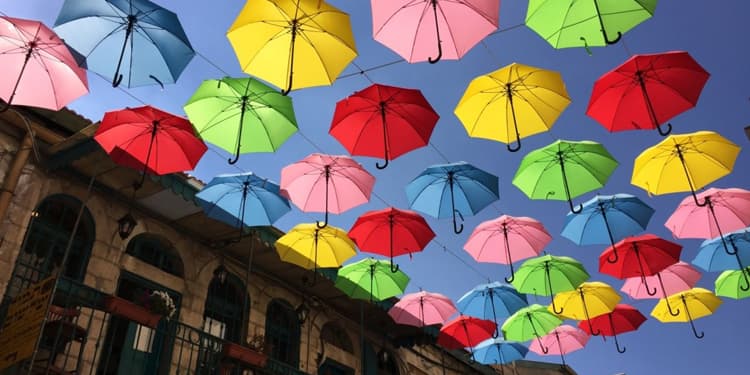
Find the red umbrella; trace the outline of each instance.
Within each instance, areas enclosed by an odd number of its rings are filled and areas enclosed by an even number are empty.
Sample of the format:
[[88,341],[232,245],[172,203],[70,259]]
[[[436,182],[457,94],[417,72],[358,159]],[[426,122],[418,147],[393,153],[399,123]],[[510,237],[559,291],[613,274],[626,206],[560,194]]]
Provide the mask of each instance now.
[[643,322],[647,319],[640,311],[629,305],[625,304],[618,304],[612,312],[592,318],[588,320],[583,320],[578,323],[579,328],[590,334],[592,329],[599,330],[603,336],[613,336],[618,353],[624,353],[626,348],[620,347],[616,335],[637,330]]
[[441,328],[437,339],[437,343],[447,349],[452,350],[464,348],[472,348],[483,341],[487,339],[491,338],[497,327],[496,323],[490,320],[481,319],[469,316],[462,315],[457,318],[447,323]]
[[[657,290],[650,291],[647,283],[646,276],[651,276],[678,262],[682,246],[676,243],[668,241],[651,234],[645,234],[637,237],[627,237],[614,245],[607,248],[599,257],[599,271],[620,279],[639,276],[644,284],[649,295],[655,295]],[[619,252],[619,256],[615,256],[616,262],[611,262],[612,257]]]
[[185,119],[149,106],[130,108],[105,113],[100,125],[95,134],[94,138],[116,163],[136,169],[141,169],[145,173],[161,175],[193,169],[207,149],[202,140],[197,137],[191,124]]
[[420,251],[436,236],[423,217],[414,211],[402,210],[391,207],[381,210],[367,212],[358,218],[350,230],[348,234],[362,251],[383,255],[390,255],[391,269],[394,273],[398,271],[399,266],[393,264],[393,257]]
[[599,78],[595,83],[586,113],[612,132],[639,129],[658,129],[660,134],[666,136],[671,130],[671,124],[667,124],[667,131],[663,130],[660,125],[675,116],[695,106],[709,75],[687,52],[674,51],[656,54],[635,55],[618,67]]
[[373,84],[337,103],[329,133],[347,149],[351,155],[381,157],[385,158],[385,165],[376,164],[379,169],[385,168],[390,160],[417,148],[426,146],[439,116],[430,105],[419,90]]

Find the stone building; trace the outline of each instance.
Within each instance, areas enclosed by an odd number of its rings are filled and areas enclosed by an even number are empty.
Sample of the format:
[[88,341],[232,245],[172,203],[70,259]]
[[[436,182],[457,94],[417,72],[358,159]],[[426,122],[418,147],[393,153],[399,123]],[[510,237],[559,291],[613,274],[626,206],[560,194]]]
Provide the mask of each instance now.
[[[3,295],[0,317],[6,319],[0,339],[0,374],[27,373],[76,374],[389,374],[575,374],[570,368],[555,364],[521,361],[502,367],[481,366],[469,360],[467,352],[446,351],[434,344],[436,330],[396,325],[385,312],[395,302],[371,303],[348,298],[323,274],[311,285],[311,272],[280,261],[272,245],[282,233],[271,226],[244,233],[205,216],[193,200],[202,183],[186,175],[149,176],[138,190],[133,185],[140,177],[136,171],[115,165],[91,137],[98,125],[68,110],[54,112],[14,107],[0,116],[0,291]],[[136,313],[151,291],[166,291],[177,307],[172,318],[152,321]],[[27,292],[44,280],[52,280],[56,286],[50,298]],[[34,319],[32,306],[17,301],[27,298],[44,298],[41,315]],[[10,332],[21,331],[26,339],[8,338]],[[248,275],[249,255],[253,249],[252,269]]]

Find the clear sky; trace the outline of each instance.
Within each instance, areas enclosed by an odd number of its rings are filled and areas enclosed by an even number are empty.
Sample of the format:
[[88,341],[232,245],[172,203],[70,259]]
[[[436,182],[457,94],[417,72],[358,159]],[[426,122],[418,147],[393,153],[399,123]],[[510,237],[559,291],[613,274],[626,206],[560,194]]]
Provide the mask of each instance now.
[[[650,197],[642,190],[630,184],[633,161],[639,152],[663,139],[654,131],[610,133],[584,114],[594,80],[627,59],[631,53],[652,53],[686,49],[711,75],[696,108],[673,118],[675,134],[713,129],[743,147],[749,146],[742,128],[750,123],[750,77],[746,35],[746,19],[750,6],[746,1],[726,0],[712,4],[699,0],[660,1],[655,16],[626,34],[621,44],[594,49],[591,57],[582,49],[556,50],[523,25],[489,37],[459,61],[442,61],[436,65],[398,63],[366,74],[373,82],[421,89],[441,117],[428,146],[391,162],[386,170],[374,169],[375,158],[356,158],[378,178],[372,202],[330,219],[331,224],[348,229],[360,213],[390,205],[407,209],[404,186],[424,168],[433,164],[465,160],[500,177],[500,201],[465,221],[467,229],[460,235],[453,234],[450,220],[427,219],[438,236],[423,253],[398,259],[402,269],[413,277],[407,293],[421,289],[443,293],[455,299],[475,285],[507,276],[507,266],[478,264],[461,249],[472,229],[479,223],[503,214],[532,217],[542,221],[555,240],[545,249],[551,254],[573,256],[584,263],[594,280],[608,282],[618,289],[623,282],[597,272],[597,259],[604,246],[579,247],[559,236],[569,206],[561,201],[531,201],[510,182],[524,153],[559,139],[601,141],[621,163],[604,188],[575,199],[580,203],[598,194],[628,193],[637,195],[657,210],[647,231],[671,240],[663,223],[685,194],[674,194]],[[585,349],[567,356],[567,362],[581,374],[663,374],[746,373],[746,339],[750,333],[750,302],[725,299],[715,315],[696,320],[697,329],[706,331],[704,340],[695,339],[686,323],[662,324],[651,317],[638,331],[620,336],[620,343],[628,348],[625,354],[617,354],[612,341],[593,337]],[[550,132],[525,139],[522,152],[510,154],[501,143],[469,138],[452,111],[471,79],[514,62],[560,71],[573,101]],[[194,47],[200,54],[188,66],[176,84],[164,88],[148,87],[124,91],[113,89],[107,80],[90,74],[91,94],[73,103],[70,107],[97,122],[105,111],[141,105],[140,101],[183,115],[182,106],[203,79],[243,75],[224,34],[245,2],[241,0],[202,1],[190,0],[162,0],[157,3],[177,12]],[[243,154],[236,168],[226,164],[227,153],[211,148],[193,173],[207,182],[214,174],[250,171],[279,182],[281,168],[313,152],[347,154],[344,148],[327,133],[336,102],[372,83],[362,74],[338,80],[332,87],[304,89],[292,93],[300,131],[274,154]],[[355,63],[364,69],[400,60],[396,54],[372,39],[370,5],[364,0],[330,0],[332,4],[350,13],[359,53]],[[2,2],[0,10],[10,16],[38,19],[52,26],[63,0],[11,0]],[[528,1],[504,0],[500,8],[501,29],[522,25]],[[747,172],[750,156],[743,149],[732,174],[715,182],[712,186],[749,188]],[[277,222],[277,227],[285,231],[298,223],[321,219],[322,215],[301,213],[297,208]],[[689,262],[695,256],[700,240],[678,240],[684,246],[682,259]],[[621,302],[633,304],[648,316],[656,300],[633,300],[625,296]],[[717,273],[705,273],[698,285],[712,290]],[[539,357],[530,352],[529,359],[559,361],[559,357]],[[530,296],[530,302],[549,303],[549,299]],[[353,65],[344,74],[358,72]]]

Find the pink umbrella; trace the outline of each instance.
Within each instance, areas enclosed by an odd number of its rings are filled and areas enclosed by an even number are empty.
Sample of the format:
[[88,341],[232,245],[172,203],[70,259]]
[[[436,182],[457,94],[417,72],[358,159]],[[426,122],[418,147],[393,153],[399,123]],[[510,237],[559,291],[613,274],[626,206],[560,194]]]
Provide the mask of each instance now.
[[451,316],[457,312],[455,305],[449,298],[441,294],[422,291],[406,295],[389,310],[388,313],[396,323],[401,324],[419,327],[423,327],[428,325],[443,324]]
[[0,72],[0,97],[7,103],[0,111],[6,111],[11,104],[24,105],[58,110],[77,98],[88,92],[86,72],[81,68],[64,42],[51,30],[43,24],[37,21],[1,16],[0,21]]
[[373,17],[373,38],[396,52],[410,63],[425,61],[435,63],[442,58],[459,60],[465,53],[489,34],[498,28],[500,0],[372,0],[371,4]]
[[561,325],[546,335],[537,340],[533,341],[528,349],[540,355],[560,355],[562,360],[562,364],[565,365],[565,360],[564,355],[584,348],[590,337],[588,333],[578,328],[568,325]]
[[328,224],[328,212],[338,214],[354,207],[368,202],[375,180],[374,176],[367,172],[359,163],[347,156],[337,156],[314,153],[297,162],[283,168],[281,172],[281,194],[289,199],[304,212],[325,212],[325,218],[323,223],[317,222],[318,227],[323,228]]
[[[666,298],[670,295],[684,291],[693,288],[701,277],[701,273],[691,265],[682,261],[680,261],[651,276],[645,276],[646,282],[644,283],[642,278],[638,276],[636,277],[626,278],[624,283],[620,290],[635,299],[653,299]],[[647,285],[659,285],[656,287],[657,293],[649,294]],[[674,315],[676,312],[672,310],[667,299],[667,306],[670,312]]]
[[539,255],[544,247],[551,241],[551,236],[540,222],[528,217],[515,217],[503,215],[498,218],[486,221],[477,226],[463,247],[476,261],[510,265],[511,273],[510,278],[504,278],[508,282],[512,282],[514,278],[513,262]]

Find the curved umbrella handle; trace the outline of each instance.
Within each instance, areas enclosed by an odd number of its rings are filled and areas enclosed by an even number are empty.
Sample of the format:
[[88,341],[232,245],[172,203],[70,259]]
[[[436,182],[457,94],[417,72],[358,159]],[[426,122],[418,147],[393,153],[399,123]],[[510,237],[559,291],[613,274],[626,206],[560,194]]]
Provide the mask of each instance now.
[[622,37],[622,33],[619,31],[617,32],[617,36],[614,40],[610,40],[605,30],[603,28],[602,30],[603,36],[605,41],[608,45],[617,44],[615,43],[619,42]]
[[745,281],[744,285],[740,285],[740,289],[743,291],[747,291],[750,290],[750,280],[748,277],[747,272],[748,272],[744,267],[741,271],[743,276],[744,281]]
[[454,209],[453,214],[453,224],[454,232],[455,234],[459,234],[463,231],[464,227],[463,223],[462,223],[457,226],[456,217],[456,213],[459,217],[462,222],[464,221],[464,219],[460,211]]
[[[617,263],[619,259],[619,256],[616,249],[613,246],[613,252],[609,257],[608,255],[607,261],[608,263],[613,264]],[[612,254],[615,257],[613,258],[612,259]]]
[[694,335],[697,339],[701,339],[704,337],[704,333],[702,330],[699,334],[697,331],[692,317],[686,303],[684,295],[681,296],[681,297],[683,304],[686,313]]
[[584,37],[580,37],[579,39],[584,42],[584,46],[583,46],[589,56],[592,56],[593,54],[589,46],[587,41]]
[[646,277],[644,276],[642,280],[643,283],[647,293],[650,296],[654,296],[657,294],[658,290],[655,286],[653,289],[653,290],[654,291],[650,290]]
[[626,352],[626,347],[620,347],[617,339],[617,335],[615,333],[614,335],[614,339],[617,351],[622,354]]
[[376,168],[381,170],[386,168],[389,164],[389,159],[387,158],[384,159],[384,164],[381,165],[379,162],[376,162]]
[[576,207],[575,208],[572,201],[569,197],[568,201],[570,208],[571,212],[575,214],[578,214],[582,212],[583,208],[582,204],[580,204]]
[[676,317],[680,315],[680,311],[679,308],[675,308],[674,312],[667,298],[666,300],[666,302],[668,309],[668,311],[670,315]]
[[515,111],[513,100],[513,94],[512,87],[511,83],[506,83],[506,94],[508,98],[511,109],[511,111],[514,127],[516,137],[515,146],[511,146],[510,142],[506,146],[509,152],[518,152],[521,148],[521,139],[518,127]]
[[288,69],[289,69],[289,78],[288,85],[286,90],[281,90],[281,94],[284,96],[288,95],[292,89],[293,81],[293,73],[295,45],[299,24],[295,14],[295,17],[292,21],[291,32],[290,53]]
[[512,283],[515,277],[513,264],[512,255],[510,249],[509,240],[507,230],[507,225],[503,223],[503,232],[506,254],[510,269],[511,273],[510,278],[506,277],[504,278],[507,283]]
[[316,221],[316,226],[318,229],[322,229],[328,226],[328,212],[326,212],[323,222],[319,221]]
[[237,134],[236,148],[235,155],[233,159],[228,159],[228,164],[233,165],[237,163],[239,159],[241,151],[242,131],[244,122],[245,108],[247,103],[248,97],[243,95],[241,105],[241,109],[239,122],[239,126]]
[[440,38],[440,34],[438,21],[437,6],[437,0],[431,0],[432,5],[433,9],[434,17],[436,32],[438,52],[438,56],[434,59],[432,57],[428,57],[428,61],[430,64],[434,64],[441,60],[442,54],[442,47]]
[[669,135],[671,133],[672,129],[672,125],[671,123],[667,123],[666,125],[667,129],[666,130],[662,129],[661,125],[657,124],[657,129],[660,135],[665,136]]
[[396,273],[399,271],[400,267],[398,264],[394,264],[393,262],[393,258],[391,256],[390,270],[392,273]]
[[616,249],[615,244],[614,236],[613,236],[603,203],[599,202],[599,209],[607,230],[608,237],[613,250],[614,259],[611,255],[607,258],[607,262],[611,264],[617,263],[619,256]]
[[510,277],[505,277],[504,279],[507,283],[511,283],[514,281],[515,277],[513,264],[511,263],[510,262],[510,267],[511,273]]
[[657,272],[656,275],[663,294],[668,310],[669,314],[674,317],[679,316],[680,312],[680,311],[677,307],[674,311],[672,308],[667,295],[666,290],[664,286],[663,281],[659,272]]

